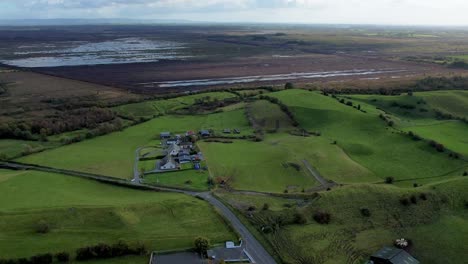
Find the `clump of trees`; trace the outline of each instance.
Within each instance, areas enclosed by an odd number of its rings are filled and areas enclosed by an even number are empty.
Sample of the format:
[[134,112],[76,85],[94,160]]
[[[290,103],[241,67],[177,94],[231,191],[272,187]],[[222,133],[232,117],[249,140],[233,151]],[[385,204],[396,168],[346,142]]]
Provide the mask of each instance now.
[[379,118],[386,122],[389,127],[393,127],[394,126],[394,122],[393,119],[392,121],[390,117],[383,114],[381,114],[380,113]]
[[43,234],[49,233],[51,228],[49,224],[44,220],[40,220],[40,221],[36,223],[35,228],[36,233]]
[[393,184],[394,180],[394,177],[388,176],[390,177],[386,177],[385,179],[385,183],[389,184]]
[[370,217],[371,215],[371,213],[369,209],[364,207],[362,208],[360,208],[360,212],[362,216],[366,217]]
[[322,224],[329,224],[331,220],[331,214],[327,212],[322,211],[318,211],[314,213],[313,218],[317,223]]
[[293,114],[287,106],[287,105],[283,103],[277,98],[272,97],[263,95],[262,94],[259,98],[262,100],[267,100],[274,104],[276,104],[281,107],[280,108],[292,121],[292,125],[296,127],[299,126],[299,122],[298,122]]
[[116,114],[112,110],[104,108],[93,107],[87,108],[69,110],[62,112],[56,112],[56,115],[41,118],[37,118],[33,120],[22,121],[18,121],[0,124],[0,138],[5,138],[31,140],[45,139],[49,136],[82,129],[90,129],[93,134],[103,133],[110,131],[114,131],[122,128],[122,124],[121,120],[117,118]]
[[0,264],[49,264],[53,262],[53,258],[52,254],[48,253],[46,254],[41,254],[33,256],[29,258],[9,259],[0,259]]
[[197,237],[194,242],[194,248],[196,252],[205,257],[206,257],[207,251],[210,247],[210,242],[207,238],[203,237]]
[[443,152],[445,151],[445,147],[444,145],[433,140],[432,139],[429,143],[430,146],[434,148],[439,152]]
[[76,261],[85,261],[95,259],[101,259],[112,258],[130,255],[143,255],[147,253],[146,247],[142,244],[138,244],[132,247],[125,242],[121,241],[115,244],[110,245],[103,243],[97,245],[80,248],[76,251]]

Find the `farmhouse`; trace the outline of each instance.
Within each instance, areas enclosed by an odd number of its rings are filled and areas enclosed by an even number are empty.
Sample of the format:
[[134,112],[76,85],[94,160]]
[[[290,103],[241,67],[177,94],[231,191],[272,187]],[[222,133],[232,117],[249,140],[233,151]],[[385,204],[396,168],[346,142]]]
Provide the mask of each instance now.
[[385,247],[380,250],[371,256],[369,261],[368,264],[419,264],[419,261],[414,258],[408,253],[404,250],[393,247]]
[[193,143],[191,142],[181,142],[180,141],[179,146],[181,149],[186,149],[188,150],[193,148]]
[[180,151],[181,151],[181,147],[180,149],[179,145],[175,144],[171,144],[166,151],[167,155],[174,156],[172,157],[178,156]]
[[162,170],[173,170],[177,169],[178,165],[177,163],[172,156],[169,155],[159,161],[159,169]]
[[180,139],[176,137],[174,138],[168,138],[165,142],[166,145],[171,145],[178,144],[180,141]]
[[225,134],[231,134],[231,129],[224,129],[223,132]]

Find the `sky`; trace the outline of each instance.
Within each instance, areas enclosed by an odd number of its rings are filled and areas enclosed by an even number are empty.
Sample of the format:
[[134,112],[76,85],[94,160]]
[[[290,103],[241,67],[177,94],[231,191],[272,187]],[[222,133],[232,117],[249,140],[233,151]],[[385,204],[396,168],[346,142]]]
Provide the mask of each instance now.
[[278,23],[344,24],[378,24],[401,25],[468,25],[468,0],[463,0],[0,0],[0,19],[28,19],[73,18],[120,18],[143,19],[175,19],[212,22],[255,22]]

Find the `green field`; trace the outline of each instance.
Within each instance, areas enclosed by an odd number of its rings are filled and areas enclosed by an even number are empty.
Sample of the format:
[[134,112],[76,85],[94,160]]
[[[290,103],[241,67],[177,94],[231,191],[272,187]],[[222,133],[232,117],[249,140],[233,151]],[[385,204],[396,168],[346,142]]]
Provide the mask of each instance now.
[[184,133],[189,130],[208,129],[214,129],[219,134],[223,128],[240,128],[243,135],[251,134],[251,130],[245,117],[243,108],[233,111],[217,113],[208,115],[184,116],[165,116],[151,120],[142,124],[128,128],[120,132],[116,132],[111,134],[36,154],[19,159],[22,162],[44,165],[60,168],[69,169],[105,175],[122,178],[132,178],[133,164],[135,156],[135,152],[138,147],[159,145],[159,133],[165,131]]
[[25,152],[32,151],[40,151],[44,149],[56,146],[56,144],[46,142],[30,141],[22,140],[6,139],[2,139],[0,142],[0,158],[4,158],[9,159],[14,158],[21,155]]
[[283,112],[278,105],[273,104],[266,100],[258,100],[253,102],[248,105],[247,110],[251,114],[254,124],[268,132],[282,132],[290,130],[293,128],[292,124],[292,120]]
[[[223,221],[206,202],[184,195],[133,190],[67,176],[37,172],[10,171],[0,170],[0,249],[0,258],[25,257],[40,253],[66,251],[73,252],[77,247],[92,245],[102,242],[113,243],[122,240],[133,242],[141,241],[147,245],[150,250],[167,250],[191,247],[194,238],[200,235],[208,237],[217,243],[235,238]],[[50,225],[51,231],[46,234],[35,233],[35,227],[39,221],[44,221]]]
[[[418,179],[432,178],[439,180],[449,173],[461,173],[468,165],[466,161],[451,159],[447,155],[439,153],[429,147],[427,143],[412,141],[408,136],[400,134],[395,130],[388,127],[378,116],[380,112],[370,105],[362,103],[361,107],[366,113],[340,103],[336,100],[318,93],[298,90],[290,90],[281,92],[270,94],[278,98],[290,108],[303,128],[314,131],[320,131],[323,137],[336,142],[350,158],[372,173],[372,175],[381,179],[392,177],[401,181],[407,180],[407,187]],[[373,182],[366,178],[361,178],[361,182]]]
[[154,174],[147,175],[143,178],[145,183],[167,186],[172,186],[182,188],[186,188],[198,190],[203,191],[208,190],[208,185],[207,181],[210,174],[206,171],[198,171],[191,169],[189,170],[179,171],[173,172]]
[[[290,191],[303,191],[319,184],[305,168],[302,161],[305,159],[315,167],[325,178],[339,182],[348,183],[363,181],[376,182],[381,180],[365,168],[352,160],[338,147],[325,138],[319,137],[299,137],[283,134],[267,136],[263,142],[236,141],[232,144],[204,143],[199,144],[207,159],[209,167],[214,175],[227,177],[233,176],[233,185],[236,189],[275,192],[281,192],[286,189]],[[301,170],[297,171],[291,166],[285,167],[284,164],[289,162],[301,165]]]
[[[370,255],[384,246],[390,246],[396,238],[409,238],[412,242],[410,253],[423,263],[459,263],[460,259],[466,259],[465,246],[468,242],[468,215],[464,204],[468,199],[466,191],[468,187],[468,179],[459,177],[458,179],[416,189],[403,189],[386,185],[357,185],[344,187],[320,194],[320,198],[305,204],[285,199],[256,196],[222,194],[222,198],[244,213],[250,205],[257,207],[249,221],[254,227],[259,229],[281,216],[284,222],[277,233],[263,234],[267,239],[277,246],[278,252],[287,263],[295,263],[294,258],[299,256],[313,260],[318,263],[362,263]],[[312,219],[316,211],[328,212],[332,218],[328,225],[320,225]],[[292,219],[295,212],[302,214],[306,219],[306,224],[295,224]],[[410,198],[413,194],[416,198],[416,204],[411,203],[407,206],[402,205],[399,200],[404,197]],[[367,208],[371,216],[364,216],[360,213],[361,208]],[[268,203],[272,209],[265,211],[261,209],[263,203]],[[421,198],[421,194],[425,194],[425,199]]]
[[[411,131],[426,139],[433,140],[443,144],[449,149],[464,155],[468,155],[468,140],[468,124],[458,120],[437,120],[436,111],[456,117],[466,118],[468,115],[468,92],[464,91],[436,91],[432,92],[422,92],[416,93],[412,96],[404,95],[398,96],[356,95],[351,97],[363,102],[368,103],[385,110],[389,114],[395,122],[395,127],[404,131]],[[428,110],[421,113],[420,109]],[[411,107],[400,107],[402,105]]]
[[194,104],[197,99],[207,98],[208,96],[212,100],[220,100],[235,97],[235,95],[231,93],[225,92],[212,92],[210,93],[204,93],[193,95],[186,96],[163,100],[155,100],[138,103],[124,105],[113,108],[116,112],[124,116],[142,117],[151,118],[154,116],[163,115],[173,112],[180,109]]

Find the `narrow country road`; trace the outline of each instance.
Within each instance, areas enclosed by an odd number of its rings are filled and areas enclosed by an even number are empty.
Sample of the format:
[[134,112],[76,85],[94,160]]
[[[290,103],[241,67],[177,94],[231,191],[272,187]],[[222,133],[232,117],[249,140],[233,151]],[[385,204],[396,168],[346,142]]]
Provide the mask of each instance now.
[[140,172],[139,174],[138,165],[140,157],[140,151],[145,147],[139,147],[135,152],[135,158],[133,172],[133,178],[132,182],[137,183],[141,183]]
[[[118,184],[122,186],[126,186],[132,188],[141,188],[158,191],[163,191],[180,193],[201,198],[214,206],[225,219],[230,222],[232,226],[241,236],[246,250],[252,259],[252,263],[263,264],[276,264],[276,262],[273,258],[250,232],[247,228],[237,217],[231,210],[209,192],[196,192],[183,190],[174,188],[158,187],[142,184],[139,181],[139,175],[135,178],[136,173],[133,178],[138,180],[138,181],[131,181],[113,178],[111,177],[82,172],[54,168],[37,165],[17,163],[13,162],[0,162],[0,168],[15,170],[35,170],[61,174],[85,178],[111,184]],[[136,158],[140,158],[138,154]]]
[[262,264],[273,264],[277,262],[274,259],[264,248],[250,232],[247,228],[237,217],[230,209],[217,199],[208,192],[196,194],[214,206],[219,209],[220,213],[231,223],[233,227],[241,236],[246,250],[253,259],[252,260],[253,263]]

